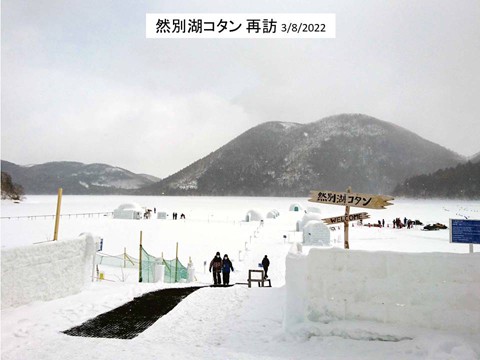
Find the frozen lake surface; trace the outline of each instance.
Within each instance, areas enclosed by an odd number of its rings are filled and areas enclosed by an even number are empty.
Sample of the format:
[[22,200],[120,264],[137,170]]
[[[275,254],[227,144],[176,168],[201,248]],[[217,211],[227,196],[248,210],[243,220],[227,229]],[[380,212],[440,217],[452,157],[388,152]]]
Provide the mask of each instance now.
[[[40,302],[2,310],[2,359],[83,359],[87,357],[98,359],[164,358],[227,359],[387,359],[478,359],[480,355],[479,339],[422,329],[407,329],[385,324],[367,324],[363,322],[343,322],[328,325],[316,336],[302,328],[295,333],[285,333],[282,326],[284,306],[285,256],[294,241],[301,241],[303,235],[295,231],[296,223],[305,213],[288,211],[291,204],[296,203],[305,209],[312,207],[319,209],[323,217],[343,215],[344,207],[310,203],[304,198],[202,197],[63,196],[62,214],[111,212],[122,203],[137,203],[142,206],[169,214],[168,220],[122,220],[104,216],[63,216],[60,222],[59,239],[76,238],[80,233],[89,232],[104,238],[103,254],[118,255],[125,251],[138,258],[139,234],[143,231],[143,246],[151,255],[173,259],[178,242],[180,261],[185,264],[191,259],[196,269],[196,286],[213,282],[207,266],[217,251],[229,254],[235,269],[230,282],[245,282],[248,269],[255,268],[266,253],[272,262],[269,272],[274,287],[270,289],[248,288],[239,285],[223,289],[204,288],[195,292],[134,340],[122,340],[69,337],[61,332],[129,301],[140,294],[173,285],[138,283],[135,272],[119,274],[104,268],[107,281],[95,282],[80,294],[46,302]],[[372,224],[383,219],[391,227],[379,228],[354,225],[350,230],[350,249],[399,251],[404,252],[468,252],[468,245],[450,244],[448,230],[422,231],[420,226],[413,229],[391,229],[392,220],[397,217],[421,220],[424,224],[440,222],[447,225],[450,218],[480,219],[480,201],[398,199],[385,210],[368,210]],[[52,217],[29,219],[18,216],[53,215],[56,209],[56,196],[29,196],[20,205],[4,200],[1,206],[1,248],[30,245],[53,239],[54,221]],[[246,213],[253,209],[265,214],[275,208],[281,215],[276,219],[266,219],[262,228],[258,222],[244,222]],[[371,341],[372,331],[400,339],[409,339],[398,341]],[[330,233],[336,247],[343,247],[343,228]],[[170,220],[173,212],[186,214],[186,220]],[[351,214],[364,210],[351,208]]]

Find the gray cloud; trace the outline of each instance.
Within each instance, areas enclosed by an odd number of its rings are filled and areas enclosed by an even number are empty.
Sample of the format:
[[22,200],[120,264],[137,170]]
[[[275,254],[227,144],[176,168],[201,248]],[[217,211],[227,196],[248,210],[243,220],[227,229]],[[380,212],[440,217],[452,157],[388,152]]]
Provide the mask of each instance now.
[[[70,1],[4,0],[2,4],[2,158],[22,164],[61,160],[107,163],[163,177],[175,172],[211,152],[252,126],[270,120],[309,122],[337,113],[362,112],[405,127],[424,137],[465,155],[478,152],[480,75],[478,64],[480,57],[480,5],[477,0],[453,2],[423,1],[362,2],[352,1],[185,1]],[[309,40],[225,40],[159,40],[145,39],[145,16],[146,12],[188,12],[337,13],[337,38]]]

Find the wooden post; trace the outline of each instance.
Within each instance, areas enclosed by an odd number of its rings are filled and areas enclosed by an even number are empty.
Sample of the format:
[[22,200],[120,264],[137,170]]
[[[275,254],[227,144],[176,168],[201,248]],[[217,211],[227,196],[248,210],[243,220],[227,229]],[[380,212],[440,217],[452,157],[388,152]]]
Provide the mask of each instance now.
[[177,282],[178,265],[178,241],[176,244],[176,259],[175,274],[175,282]]
[[57,206],[56,211],[55,224],[54,231],[54,235],[53,239],[54,241],[58,240],[58,233],[60,217],[61,205],[62,196],[63,190],[62,188],[58,188]]
[[[345,211],[344,231],[344,249],[349,249],[349,222],[348,218],[350,213],[350,206],[346,206]],[[347,193],[351,193],[351,187],[349,187],[346,191]]]
[[140,237],[139,254],[139,282],[142,282],[142,249],[142,231],[140,231]]

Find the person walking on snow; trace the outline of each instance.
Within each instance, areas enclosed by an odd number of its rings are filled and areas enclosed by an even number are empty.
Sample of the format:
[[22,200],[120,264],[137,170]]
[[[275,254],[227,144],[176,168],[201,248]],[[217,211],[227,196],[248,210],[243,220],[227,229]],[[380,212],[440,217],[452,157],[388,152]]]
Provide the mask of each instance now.
[[268,277],[267,272],[268,274],[268,268],[270,264],[270,262],[267,256],[266,254],[262,261],[262,265],[265,272],[264,278],[267,279]]
[[233,273],[234,269],[232,263],[228,257],[228,256],[226,253],[224,256],[222,268],[223,281],[223,285],[229,285],[230,273],[231,270]]
[[215,257],[212,260],[210,264],[209,270],[211,273],[213,268],[213,273],[214,285],[221,285],[221,276],[220,274],[222,270],[222,265],[223,265],[221,257],[220,252],[217,252]]

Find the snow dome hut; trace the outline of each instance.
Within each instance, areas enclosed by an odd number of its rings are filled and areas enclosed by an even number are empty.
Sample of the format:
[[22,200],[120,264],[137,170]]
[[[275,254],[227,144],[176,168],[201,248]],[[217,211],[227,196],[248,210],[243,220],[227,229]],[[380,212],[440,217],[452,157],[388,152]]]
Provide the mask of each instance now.
[[260,212],[259,212],[255,210],[251,210],[247,212],[245,219],[246,222],[255,221],[259,221],[263,220],[263,217]]
[[317,207],[307,207],[307,212],[310,213],[321,213],[321,209]]
[[296,231],[303,231],[303,230],[305,226],[309,221],[313,220],[317,221],[322,222],[322,218],[320,214],[316,213],[308,213],[304,215],[301,220],[298,220],[296,224]]
[[114,210],[113,214],[113,218],[118,219],[142,219],[145,212],[143,208],[139,205],[135,203],[123,203],[125,204],[121,204],[118,208]]
[[303,228],[303,244],[306,245],[329,246],[331,246],[330,231],[326,225],[319,221],[314,220],[310,220]]
[[303,210],[303,207],[300,205],[296,203],[290,205],[289,210],[290,211],[298,212]]
[[274,209],[270,211],[269,211],[266,216],[268,218],[274,219],[278,217],[280,215],[278,211],[279,210]]

